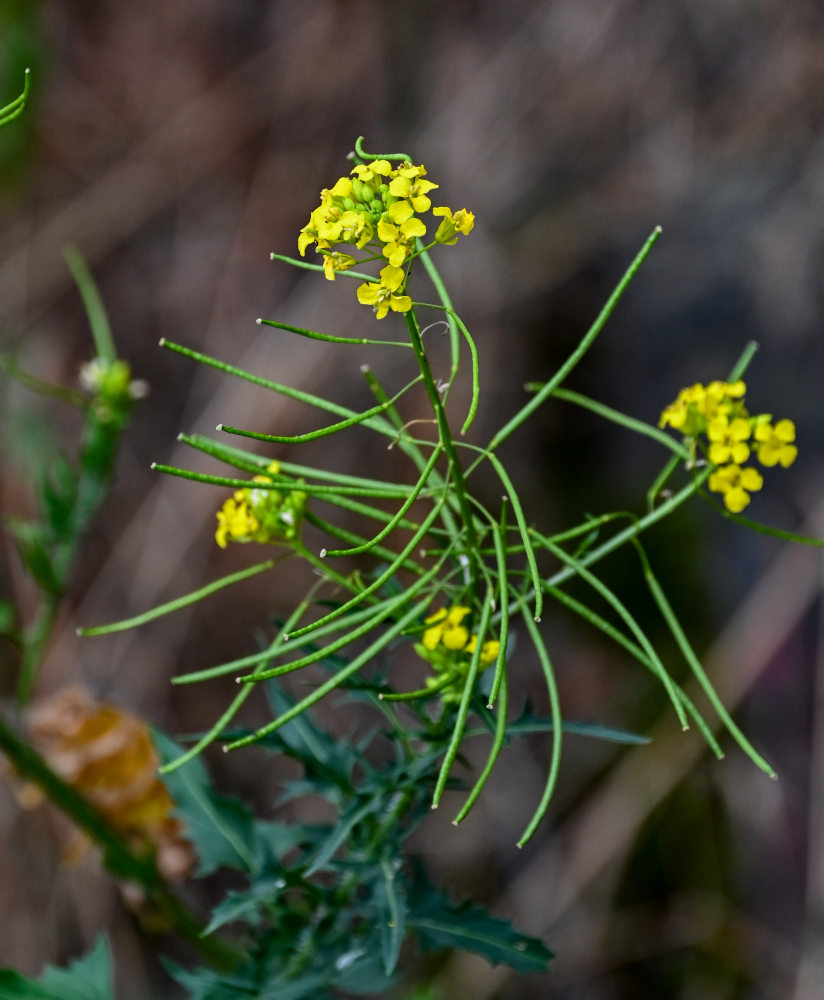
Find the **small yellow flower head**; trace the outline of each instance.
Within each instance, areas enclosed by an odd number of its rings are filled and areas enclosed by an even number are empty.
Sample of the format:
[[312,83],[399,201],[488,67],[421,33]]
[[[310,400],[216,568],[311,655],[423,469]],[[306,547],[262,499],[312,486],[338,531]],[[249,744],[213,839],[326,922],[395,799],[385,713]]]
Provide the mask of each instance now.
[[[298,538],[306,505],[306,494],[300,491],[282,492],[278,490],[257,488],[251,486],[236,491],[217,513],[218,526],[214,535],[220,548],[226,548],[229,542],[289,543]],[[267,472],[273,474],[254,476],[251,483],[273,483],[272,475],[279,474],[279,464],[275,462],[268,465]]]
[[746,389],[744,382],[739,380],[734,383],[713,382],[706,386],[696,384],[681,390],[677,399],[664,410],[659,421],[659,427],[669,426],[679,431],[686,437],[694,437],[706,432],[710,423],[722,417],[733,421],[738,417],[748,418],[742,399]]
[[754,437],[759,444],[757,455],[759,462],[766,467],[771,467],[779,464],[785,468],[789,467],[794,461],[797,455],[797,447],[791,443],[795,440],[795,427],[793,422],[787,419],[782,419],[774,427],[768,422],[757,424]]
[[448,207],[433,208],[433,215],[444,217],[436,233],[435,240],[439,243],[451,245],[457,243],[458,233],[468,235],[474,227],[474,214],[466,209],[462,209],[453,214]]
[[751,467],[742,468],[734,463],[719,468],[710,475],[708,482],[709,488],[714,491],[722,494],[726,508],[735,514],[741,512],[750,502],[749,493],[762,489],[763,483],[763,478],[757,470]]
[[731,383],[716,381],[706,386],[697,384],[682,390],[676,400],[662,412],[659,427],[670,426],[692,440],[691,447],[694,452],[699,443],[704,445],[708,459],[716,467],[708,478],[709,489],[722,494],[726,508],[735,514],[741,512],[750,502],[750,494],[763,486],[762,476],[756,469],[743,466],[754,449],[761,464],[768,467],[779,465],[786,468],[796,459],[795,427],[792,421],[784,419],[773,425],[769,414],[752,416],[745,407],[746,385],[741,379]]
[[[421,178],[408,176],[408,171],[401,170],[391,181],[389,185],[389,193],[399,200],[390,205],[390,215],[395,222],[402,222],[411,217],[415,213],[428,211],[431,206],[431,201],[426,193],[439,185]],[[402,215],[401,220],[396,217]]]
[[[484,642],[481,649],[480,662],[481,666],[485,668],[496,661],[500,650],[500,642],[497,640],[489,640]],[[477,644],[477,635],[472,635],[465,648],[468,653],[473,653]]]
[[[368,252],[365,262],[383,257],[394,271],[400,271],[400,279],[389,284],[382,270],[380,283],[361,285],[356,292],[359,301],[374,308],[377,318],[384,318],[389,311],[406,312],[412,307],[411,297],[404,294],[410,266],[419,253],[416,241],[426,236],[427,226],[419,216],[431,209],[430,191],[438,188],[438,184],[426,179],[426,167],[406,162],[395,165],[385,158],[353,166],[350,176],[339,178],[332,187],[322,190],[319,205],[312,211],[309,221],[299,232],[298,249],[302,257],[313,243],[317,251],[324,253],[323,271],[329,280],[334,280],[336,272],[347,270],[359,262],[354,257],[331,250],[338,244],[346,244]],[[465,209],[454,212],[446,207],[434,209],[433,214],[443,216],[435,242],[455,244],[458,233],[469,234],[474,223],[474,215]]]
[[751,427],[749,421],[739,417],[730,422],[726,416],[717,416],[708,424],[707,433],[710,442],[709,453],[709,459],[714,464],[721,464],[731,462],[740,465],[749,458],[750,449],[746,442],[751,437]]
[[[434,686],[447,676],[454,677],[454,681],[440,692],[444,702],[456,701],[460,699],[465,679],[478,642],[478,635],[471,632],[466,622],[472,609],[461,605],[455,605],[449,608],[442,608],[425,619],[426,626],[420,642],[415,645],[417,653],[432,666],[437,676],[427,680],[427,686]],[[481,669],[486,669],[497,660],[500,649],[499,640],[488,640],[482,644],[479,661]]]
[[335,273],[347,270],[354,266],[356,262],[355,258],[350,255],[336,251],[324,254],[323,264],[324,274],[328,280],[335,280]]
[[358,180],[365,184],[375,183],[379,185],[384,177],[391,176],[393,172],[392,167],[390,162],[384,159],[378,159],[367,163],[357,165],[352,169],[351,173],[355,175]]
[[360,285],[357,290],[357,296],[361,304],[373,305],[377,318],[381,319],[391,310],[399,312],[407,312],[412,306],[412,301],[409,296],[396,294],[397,290],[404,284],[405,276],[401,268],[389,264],[380,271],[380,283],[371,282]]

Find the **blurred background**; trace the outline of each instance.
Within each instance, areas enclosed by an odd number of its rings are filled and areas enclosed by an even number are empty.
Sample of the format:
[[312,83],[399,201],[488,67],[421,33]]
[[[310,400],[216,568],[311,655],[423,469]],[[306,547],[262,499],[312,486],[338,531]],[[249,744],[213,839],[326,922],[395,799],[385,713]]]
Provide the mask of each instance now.
[[[277,380],[361,409],[371,400],[359,369],[367,361],[390,388],[404,383],[405,362],[386,352],[308,342],[255,324],[259,316],[346,336],[366,334],[371,319],[342,279],[334,284],[268,259],[270,251],[291,254],[320,190],[350,168],[345,156],[361,134],[369,151],[408,151],[440,185],[440,203],[476,212],[476,230],[438,258],[459,311],[479,342],[483,397],[473,440],[482,442],[525,401],[524,382],[546,378],[578,341],[654,225],[664,233],[597,343],[567,385],[653,423],[683,385],[725,377],[751,339],[761,345],[747,375],[749,408],[796,421],[800,455],[792,468],[771,473],[746,513],[780,528],[824,535],[822,284],[824,245],[824,11],[816,0],[406,1],[146,0],[142,3],[0,0],[0,105],[20,92],[24,66],[33,68],[30,109],[0,136],[0,335],[2,350],[44,379],[71,384],[93,350],[82,306],[61,251],[72,243],[86,256],[107,305],[119,351],[151,388],[127,432],[113,491],[81,554],[68,607],[51,644],[38,689],[43,695],[77,681],[177,734],[210,725],[230,698],[232,680],[175,691],[169,677],[255,650],[255,626],[290,607],[307,578],[291,568],[138,631],[99,639],[77,639],[75,627],[122,618],[255,561],[248,548],[220,551],[213,542],[214,514],[225,493],[151,473],[151,461],[215,470],[176,442],[177,432],[211,433],[218,422],[286,434],[317,427],[315,414],[159,349],[164,336]],[[508,750],[472,817],[457,831],[446,807],[424,824],[415,841],[437,880],[545,940],[557,956],[547,976],[518,976],[475,959],[409,961],[409,983],[432,981],[443,998],[602,1000],[672,997],[705,1000],[819,1000],[824,994],[824,742],[821,563],[817,553],[743,530],[698,501],[647,536],[655,568],[726,703],[781,777],[772,783],[725,738],[726,760],[711,760],[695,733],[682,734],[662,691],[629,659],[557,608],[543,616],[567,717],[651,734],[653,745],[625,750],[570,735],[551,817],[523,852],[513,846],[540,795],[549,753],[546,740],[524,741]],[[112,934],[122,998],[175,995],[112,886],[90,857],[71,868],[61,861],[61,833],[42,811],[22,812],[11,786],[0,788],[0,962],[30,974],[84,952],[102,927]],[[590,512],[643,509],[643,494],[663,461],[654,445],[559,402],[548,405],[503,450],[531,521],[558,531]],[[49,402],[3,383],[2,514],[30,515],[29,473],[57,421],[63,446],[74,448],[80,427]],[[348,444],[307,443],[294,460],[408,476],[403,460],[355,429]],[[221,786],[269,811],[279,785],[252,754],[207,759]],[[626,554],[602,567],[680,673],[676,656],[650,606],[636,562]],[[512,688],[545,707],[534,663],[515,661]],[[22,586],[13,547],[5,540],[0,577],[4,593]],[[13,692],[14,650],[2,646],[3,696]],[[249,707],[247,723],[265,721],[263,704]]]

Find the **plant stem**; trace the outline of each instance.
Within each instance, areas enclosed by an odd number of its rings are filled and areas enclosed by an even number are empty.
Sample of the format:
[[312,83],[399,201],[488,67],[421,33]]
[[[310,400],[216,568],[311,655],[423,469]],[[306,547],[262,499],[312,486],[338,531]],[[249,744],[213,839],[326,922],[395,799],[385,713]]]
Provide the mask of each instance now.
[[421,338],[419,324],[412,309],[404,315],[425,387],[437,420],[440,438],[450,466],[457,500],[467,534],[467,554],[470,561],[472,581],[477,579],[477,558],[478,542],[473,519],[469,509],[466,486],[463,471],[459,461],[441,398],[434,380]]

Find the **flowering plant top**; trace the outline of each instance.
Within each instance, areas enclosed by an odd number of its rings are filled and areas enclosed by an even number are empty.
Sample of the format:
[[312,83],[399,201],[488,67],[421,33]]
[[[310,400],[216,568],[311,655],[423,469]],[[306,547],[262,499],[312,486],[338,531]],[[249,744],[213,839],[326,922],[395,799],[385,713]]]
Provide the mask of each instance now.
[[[388,159],[378,159],[356,165],[349,176],[340,177],[331,189],[322,189],[320,205],[312,211],[309,221],[301,230],[297,246],[302,257],[313,243],[323,256],[323,267],[326,278],[334,281],[337,272],[347,271],[356,265],[376,260],[386,261],[379,277],[370,279],[357,288],[358,301],[372,306],[379,320],[390,311],[407,312],[412,308],[412,298],[405,293],[411,263],[422,251],[436,244],[455,244],[459,234],[468,234],[474,226],[474,214],[464,208],[455,212],[445,206],[432,209],[432,215],[442,218],[433,240],[426,246],[419,242],[426,234],[428,228],[420,216],[431,209],[430,192],[440,186],[426,178],[426,167],[405,161],[394,168]],[[333,249],[337,244],[346,244],[367,253],[361,259]]]

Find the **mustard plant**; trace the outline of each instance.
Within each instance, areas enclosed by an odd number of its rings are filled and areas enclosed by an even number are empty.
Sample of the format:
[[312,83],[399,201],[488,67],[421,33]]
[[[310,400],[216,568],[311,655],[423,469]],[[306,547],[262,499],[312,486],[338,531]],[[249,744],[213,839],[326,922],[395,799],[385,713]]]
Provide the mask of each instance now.
[[[262,318],[259,326],[317,342],[319,357],[325,343],[391,347],[408,352],[410,370],[403,385],[385,387],[369,367],[362,369],[369,404],[359,409],[274,381],[164,337],[163,349],[319,411],[322,425],[291,436],[220,423],[217,437],[182,433],[179,441],[221,464],[213,474],[155,462],[155,471],[218,488],[227,494],[216,509],[215,544],[273,547],[274,553],[170,601],[115,623],[79,629],[87,637],[137,627],[299,558],[313,567],[318,578],[256,651],[176,676],[177,686],[232,676],[238,689],[218,719],[208,721],[185,749],[158,734],[165,780],[199,856],[201,876],[227,866],[243,872],[248,884],[219,902],[204,933],[207,938],[233,923],[239,947],[228,972],[217,967],[226,955],[218,938],[211,968],[168,967],[194,997],[269,995],[327,997],[387,990],[395,981],[407,939],[425,947],[470,949],[523,971],[543,971],[551,956],[544,946],[470,904],[457,905],[432,885],[404,847],[407,836],[450,787],[465,794],[453,821],[459,825],[478,800],[506,744],[526,733],[544,733],[549,741],[544,788],[516,844],[525,846],[546,816],[558,778],[566,731],[626,743],[644,743],[645,736],[565,720],[552,654],[553,605],[562,605],[619,646],[659,681],[681,728],[696,726],[717,758],[725,752],[719,724],[761,771],[776,775],[723,706],[654,571],[644,544],[646,532],[695,497],[707,501],[725,517],[788,540],[821,546],[820,541],[757,523],[740,514],[765,480],[749,458],[766,468],[789,466],[797,457],[793,422],[748,412],[743,378],[756,348],[749,343],[723,379],[682,389],[657,421],[624,414],[564,386],[600,335],[661,233],[653,231],[576,347],[549,379],[527,385],[528,398],[486,443],[471,439],[480,400],[479,352],[437,269],[436,256],[472,237],[475,214],[443,205],[439,185],[406,153],[370,154],[356,141],[352,169],[324,189],[297,237],[298,257],[273,252],[272,260],[316,272],[340,293],[352,279],[355,300],[390,332],[384,337],[349,337]],[[556,401],[579,406],[657,443],[668,456],[633,512],[606,510],[550,534],[532,522],[498,450],[540,408]],[[214,741],[233,753],[253,744],[301,763],[302,778],[286,786],[284,796],[320,795],[334,808],[336,820],[319,825],[262,820],[213,789],[198,756]],[[677,681],[678,671],[659,651],[623,599],[598,573],[603,560],[624,546],[636,554],[638,569],[684,661],[700,685],[716,718],[706,718]],[[408,474],[401,480],[316,468],[289,460],[290,445],[346,433],[363,426],[403,454]],[[341,741],[322,727],[315,709],[334,691],[371,706],[376,723],[359,740]],[[129,374],[101,351],[84,375],[100,418],[130,388]],[[523,673],[512,668],[515,637],[530,648],[546,692],[544,709],[536,713],[518,689]],[[423,334],[433,313],[448,332],[449,374],[436,379]],[[400,646],[410,646],[428,673],[421,688],[403,691],[392,668]],[[468,788],[454,771],[465,740],[486,738],[487,760]],[[272,719],[252,731],[238,724],[240,710],[255,691],[265,692]],[[73,975],[104,985],[111,970],[102,944]],[[472,492],[473,478],[486,465],[500,484],[500,503],[491,507]],[[312,665],[325,669],[324,679],[297,698],[281,680]],[[407,393],[422,387],[431,414],[411,420]],[[434,301],[414,299],[410,279],[414,269],[428,277]],[[455,413],[451,390],[464,377],[471,388],[465,412]],[[226,441],[225,435],[272,445],[266,457]],[[593,594],[592,606],[569,592],[574,581]],[[19,114],[16,102],[0,114]]]
[[[435,254],[472,236],[474,212],[432,203],[440,187],[406,153],[370,154],[358,139],[350,172],[326,187],[297,239],[299,258],[273,253],[271,259],[316,272],[328,281],[356,280],[355,296],[380,322],[397,313],[406,335],[392,339],[350,338],[260,318],[260,325],[316,341],[411,348],[414,361],[407,384],[390,391],[367,369],[364,376],[376,402],[360,411],[268,379],[164,338],[163,348],[329,414],[333,422],[297,435],[277,435],[222,423],[218,432],[277,445],[277,458],[264,458],[218,439],[182,433],[179,440],[235,471],[214,475],[156,463],[156,471],[234,491],[218,512],[217,542],[269,543],[311,563],[329,586],[321,602],[259,652],[175,677],[174,683],[184,685],[235,675],[240,690],[222,715],[187,752],[164,767],[169,774],[218,739],[228,752],[267,739],[334,691],[351,683],[400,642],[408,641],[433,672],[421,690],[400,693],[388,678],[381,699],[428,702],[450,725],[433,791],[431,807],[439,806],[480,691],[494,720],[488,762],[454,821],[463,819],[485,783],[508,734],[507,674],[514,633],[531,644],[544,681],[551,740],[544,792],[517,845],[524,846],[545,816],[559,772],[565,725],[551,655],[552,622],[543,623],[546,601],[559,601],[619,644],[659,680],[682,728],[696,725],[717,757],[724,756],[714,726],[693,704],[622,599],[598,576],[597,565],[626,544],[638,553],[639,569],[673,637],[727,732],[759,768],[774,778],[774,771],[723,708],[653,571],[643,545],[644,532],[694,497],[721,494],[725,515],[737,519],[763,477],[745,462],[753,449],[762,465],[789,465],[796,455],[792,422],[750,415],[744,405],[744,375],[756,347],[748,344],[725,380],[683,390],[656,424],[620,413],[563,386],[590,349],[661,233],[654,230],[573,352],[546,382],[528,385],[533,394],[485,445],[468,439],[479,406],[479,353],[436,268]],[[601,513],[550,536],[530,523],[513,480],[498,455],[501,444],[553,398],[588,409],[662,445],[670,457],[648,490],[645,511]],[[343,433],[356,425],[366,427],[403,452],[411,474],[406,482],[364,477],[357,471],[334,473],[289,462],[285,445]],[[338,671],[254,732],[228,738],[227,727],[255,687],[334,656],[347,657]],[[245,577],[274,569],[280,559],[266,560],[124,622],[81,630],[98,635],[146,622]],[[436,311],[449,331],[450,371],[445,381],[434,378],[423,337],[423,312]],[[427,393],[435,437],[422,436],[404,412],[404,397],[417,384]],[[468,354],[471,395],[457,435],[447,414],[452,386],[462,374]],[[500,482],[502,501],[492,510],[470,492],[472,475],[485,463]],[[613,622],[567,593],[569,582],[582,580],[615,612]],[[408,282],[415,267],[429,276],[436,302],[413,300]],[[335,523],[335,510],[358,512],[364,525],[360,535]],[[363,567],[345,574],[335,567],[341,558],[362,557]],[[813,540],[746,521],[761,531],[816,544]],[[325,536],[322,544],[307,541],[309,527]],[[680,465],[687,475],[679,486],[672,485]],[[540,567],[550,557],[558,566],[551,573]],[[311,247],[320,261],[305,259]],[[664,428],[682,433],[679,441]]]

